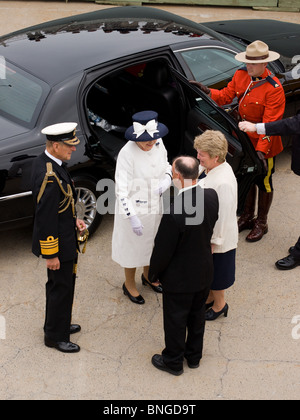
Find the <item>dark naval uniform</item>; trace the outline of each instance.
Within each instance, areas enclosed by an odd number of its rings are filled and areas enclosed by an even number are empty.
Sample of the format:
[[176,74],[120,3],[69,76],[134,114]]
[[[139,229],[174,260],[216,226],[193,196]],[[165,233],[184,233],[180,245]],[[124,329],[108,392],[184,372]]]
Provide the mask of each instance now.
[[[32,175],[32,189],[34,200],[36,205],[33,235],[32,251],[37,257],[41,256],[45,259],[51,259],[58,257],[60,264],[60,270],[47,270],[48,280],[46,287],[46,312],[44,328],[46,345],[46,339],[54,343],[61,342],[69,343],[72,311],[75,283],[77,259],[77,246],[75,205],[76,193],[70,176],[66,169],[64,164],[60,165],[45,153],[35,159]],[[48,347],[55,347],[53,344]]]
[[[60,262],[70,261],[75,259],[77,254],[76,228],[75,209],[73,215],[73,204],[76,200],[76,193],[71,179],[69,174],[63,165],[61,166],[44,153],[35,160],[32,177],[32,189],[36,206],[35,220],[33,236],[33,244],[32,251],[38,258],[41,254],[43,258],[50,258],[59,257]],[[57,176],[63,190],[67,192],[69,188],[70,198],[66,199],[65,195],[59,185],[57,180],[53,175],[49,175],[45,189],[38,203],[37,201],[47,170],[47,163],[52,164],[52,170]]]

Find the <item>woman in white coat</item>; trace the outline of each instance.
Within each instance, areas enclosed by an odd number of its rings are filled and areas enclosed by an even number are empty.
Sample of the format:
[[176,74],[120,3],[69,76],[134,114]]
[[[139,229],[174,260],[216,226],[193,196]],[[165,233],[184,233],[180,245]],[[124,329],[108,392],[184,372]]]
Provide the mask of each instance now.
[[238,202],[237,183],[236,178],[230,165],[226,162],[226,158],[228,150],[228,144],[224,135],[218,131],[206,131],[195,139],[194,146],[197,151],[202,170],[205,169],[204,177],[199,181],[199,185],[205,188],[212,188],[217,192],[219,201],[219,217],[215,225],[211,242],[212,246],[214,265],[214,278],[206,306],[208,310],[205,317],[206,321],[213,321],[223,314],[227,318],[228,310],[228,305],[225,300],[225,290],[231,287],[235,281],[235,268],[236,250],[238,242],[237,206]]
[[118,155],[115,178],[116,186],[116,201],[114,225],[112,241],[112,259],[125,268],[125,282],[123,286],[123,291],[133,303],[141,304],[146,303],[136,288],[135,277],[136,267],[144,267],[142,278],[142,283],[151,287],[158,293],[163,292],[160,283],[150,284],[148,280],[148,272],[154,241],[162,215],[162,193],[168,189],[172,181],[172,169],[167,158],[167,152],[161,138],[168,134],[168,129],[164,124],[158,123],[156,111],[143,111],[133,115],[133,125],[127,129],[125,136],[128,141]]

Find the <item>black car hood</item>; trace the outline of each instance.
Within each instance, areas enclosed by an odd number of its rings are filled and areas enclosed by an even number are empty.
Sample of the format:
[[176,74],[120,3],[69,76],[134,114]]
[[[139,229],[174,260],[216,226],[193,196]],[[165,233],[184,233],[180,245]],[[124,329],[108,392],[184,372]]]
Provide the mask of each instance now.
[[0,128],[1,126],[0,135],[0,144],[3,140],[7,140],[9,138],[14,137],[27,132],[29,131],[29,129],[22,126],[7,119],[0,116]]
[[257,40],[260,40],[268,44],[270,50],[278,52],[281,56],[283,62],[286,66],[292,64],[292,59],[300,53],[299,44],[300,46],[300,24],[279,21],[266,19],[250,19],[246,20],[239,20],[223,21],[202,23],[202,25],[228,36],[232,36],[241,40],[245,43],[248,44]]

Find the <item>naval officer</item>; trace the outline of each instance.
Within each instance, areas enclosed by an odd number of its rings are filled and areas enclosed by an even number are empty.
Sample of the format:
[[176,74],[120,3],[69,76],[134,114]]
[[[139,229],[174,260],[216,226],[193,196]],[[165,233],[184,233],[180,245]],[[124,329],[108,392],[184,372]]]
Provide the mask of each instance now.
[[46,285],[46,312],[44,328],[44,339],[45,345],[66,353],[80,352],[80,347],[70,341],[70,335],[80,331],[80,325],[71,324],[72,308],[75,284],[78,245],[76,231],[82,232],[87,228],[82,220],[77,219],[75,210],[76,194],[71,178],[65,167],[65,162],[71,159],[72,152],[76,150],[79,141],[75,134],[77,123],[62,123],[49,126],[42,130],[42,134],[46,135],[46,151],[36,158],[33,166],[32,179],[32,190],[36,208],[35,214],[32,251],[37,257],[42,256],[46,262],[48,281]]

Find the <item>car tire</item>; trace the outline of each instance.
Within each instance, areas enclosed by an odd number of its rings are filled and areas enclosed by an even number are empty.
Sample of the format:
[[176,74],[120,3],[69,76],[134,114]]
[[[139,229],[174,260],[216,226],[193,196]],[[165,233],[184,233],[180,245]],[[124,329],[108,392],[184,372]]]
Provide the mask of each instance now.
[[89,235],[93,234],[101,223],[103,216],[97,212],[97,200],[100,194],[96,190],[97,180],[89,175],[85,175],[77,175],[72,178],[74,182],[77,195],[77,201],[75,207],[76,207],[77,217],[83,220],[86,224],[89,231]]

